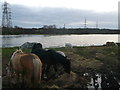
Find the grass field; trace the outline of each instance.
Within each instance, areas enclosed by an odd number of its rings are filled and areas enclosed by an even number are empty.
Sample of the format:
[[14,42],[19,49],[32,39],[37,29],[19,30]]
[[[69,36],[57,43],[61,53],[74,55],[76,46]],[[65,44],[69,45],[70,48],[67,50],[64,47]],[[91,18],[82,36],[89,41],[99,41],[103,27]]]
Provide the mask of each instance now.
[[[120,48],[116,46],[112,47],[100,46],[88,46],[84,47],[79,47],[67,48],[63,47],[59,48],[49,48],[58,51],[63,51],[71,60],[72,75],[72,77],[67,79],[66,74],[61,75],[59,78],[52,80],[52,79],[47,82],[42,81],[41,87],[49,87],[49,88],[53,87],[57,88],[62,87],[60,88],[67,87],[75,87],[80,88],[78,87],[85,88],[87,84],[88,83],[90,78],[83,77],[82,74],[83,74],[87,72],[93,73],[91,72],[101,73],[108,68],[113,71],[118,79],[120,80],[120,61],[120,56],[119,58],[120,52]],[[2,51],[2,73],[3,77],[6,76],[6,70],[5,72],[6,65],[10,59],[10,58],[12,54],[17,48],[18,47],[13,47],[15,48],[3,48]],[[23,51],[26,53],[30,53],[31,51],[31,49],[24,49]],[[3,78],[3,83],[5,83],[4,80]],[[72,81],[69,81],[70,80]]]
[[2,76],[2,56],[0,56],[0,76]]

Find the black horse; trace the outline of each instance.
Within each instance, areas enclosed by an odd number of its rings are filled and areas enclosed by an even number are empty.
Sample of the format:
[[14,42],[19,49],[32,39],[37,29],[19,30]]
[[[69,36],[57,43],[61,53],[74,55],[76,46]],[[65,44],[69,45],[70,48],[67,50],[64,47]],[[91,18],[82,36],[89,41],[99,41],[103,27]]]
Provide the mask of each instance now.
[[47,66],[49,70],[49,67],[52,65],[54,65],[55,70],[57,73],[57,67],[56,69],[57,65],[58,64],[62,64],[65,71],[66,72],[70,74],[71,69],[70,65],[71,67],[70,63],[71,64],[69,59],[66,57],[65,57],[59,53],[53,50],[47,50],[47,52],[50,58],[50,61]]
[[50,62],[49,58],[50,59],[48,55],[46,50],[44,49],[42,49],[42,44],[38,43],[35,43],[32,48],[31,54],[32,53],[36,54],[39,58],[40,58],[43,65],[42,69],[43,68],[42,72],[43,70],[42,74],[43,72],[42,76],[42,78],[46,71],[46,67],[49,60]]
[[63,67],[65,72],[70,74],[71,69],[71,65],[70,60],[66,57],[57,52],[53,50],[48,50],[42,49],[42,46],[39,42],[38,44],[34,44],[31,52],[32,53],[36,54],[41,60],[43,64],[43,74],[47,75],[47,73],[48,73],[51,66],[53,66],[55,71],[56,72],[57,72],[57,68],[58,64],[61,64]]

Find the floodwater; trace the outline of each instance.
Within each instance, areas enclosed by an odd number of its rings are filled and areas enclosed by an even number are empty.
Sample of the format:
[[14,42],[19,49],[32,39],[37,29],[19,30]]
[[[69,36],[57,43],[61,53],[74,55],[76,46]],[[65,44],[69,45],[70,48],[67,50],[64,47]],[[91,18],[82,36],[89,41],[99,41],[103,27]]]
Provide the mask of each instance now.
[[106,43],[108,41],[118,42],[118,35],[116,34],[88,34],[90,35],[84,34],[86,35],[2,35],[1,34],[0,39],[2,42],[0,45],[0,47],[10,47],[21,46],[23,43],[28,42],[38,42],[42,44],[43,46],[43,48],[54,47],[64,47],[66,43],[69,43],[73,45],[74,46],[87,46],[102,45]]
[[[99,78],[96,79],[96,83],[98,84],[98,88],[96,89],[101,90],[102,90],[101,87],[102,89],[101,84],[101,75],[99,74],[95,75]],[[88,90],[92,90],[95,89],[93,78],[91,78],[91,80],[88,86]]]

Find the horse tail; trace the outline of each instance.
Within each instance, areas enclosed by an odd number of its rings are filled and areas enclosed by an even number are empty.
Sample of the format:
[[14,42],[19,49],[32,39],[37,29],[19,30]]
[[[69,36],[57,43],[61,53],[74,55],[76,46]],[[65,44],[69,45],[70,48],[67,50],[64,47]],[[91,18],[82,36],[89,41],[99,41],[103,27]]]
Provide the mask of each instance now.
[[33,73],[32,78],[34,84],[35,82],[35,74],[37,70],[37,67],[35,57],[33,60],[33,64],[34,70],[33,68]]
[[39,79],[38,83],[40,84],[41,77],[42,73],[42,64],[40,59],[38,58],[40,57],[37,57],[37,61],[36,59],[38,66],[38,79]]
[[34,84],[35,84],[37,80],[38,82],[36,83],[40,83],[41,77],[41,70],[40,61],[38,57],[36,59],[36,55],[35,58],[33,60],[34,69],[33,74]]
[[[41,81],[42,71],[42,63],[40,59],[39,58],[40,68],[39,66],[40,70],[39,68],[40,73],[40,77],[39,75]],[[39,82],[40,84],[40,81]]]
[[33,70],[31,80],[34,84],[34,71],[35,73],[34,68],[34,62],[33,65]]

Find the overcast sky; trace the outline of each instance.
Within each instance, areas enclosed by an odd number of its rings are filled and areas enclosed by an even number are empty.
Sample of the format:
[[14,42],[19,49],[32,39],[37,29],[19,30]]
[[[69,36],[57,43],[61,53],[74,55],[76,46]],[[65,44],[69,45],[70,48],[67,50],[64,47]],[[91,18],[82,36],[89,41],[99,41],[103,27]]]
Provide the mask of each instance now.
[[[84,27],[85,18],[86,16],[87,23],[87,27],[93,27],[93,29],[96,25],[97,20],[98,22],[98,27],[101,28],[113,28],[117,29],[118,25],[118,1],[120,0],[6,0],[10,5],[10,6],[12,13],[12,21],[14,26],[17,25],[17,26],[26,27],[41,27],[44,25],[50,25],[55,24],[58,28],[63,26],[65,23],[66,27],[80,28]],[[0,6],[2,7],[4,0],[0,0]],[[0,16],[2,19],[2,8],[0,8]],[[0,20],[1,21],[1,18]],[[1,22],[0,23],[1,25]]]

